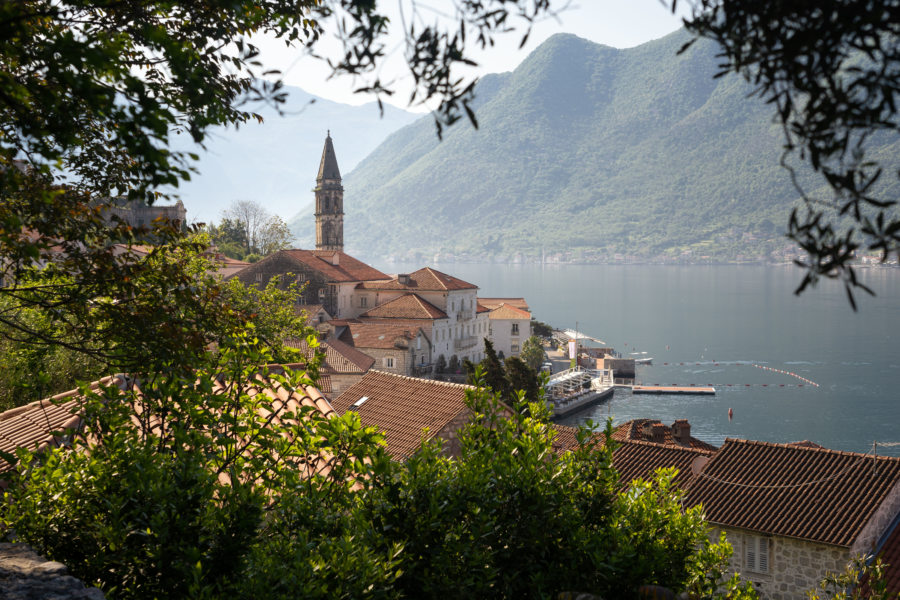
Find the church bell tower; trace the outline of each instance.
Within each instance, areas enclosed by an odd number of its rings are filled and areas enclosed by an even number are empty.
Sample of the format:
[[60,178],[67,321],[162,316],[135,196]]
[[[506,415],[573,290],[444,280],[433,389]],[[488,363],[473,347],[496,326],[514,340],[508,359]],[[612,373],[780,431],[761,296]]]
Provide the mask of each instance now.
[[316,205],[315,209],[316,225],[316,249],[327,251],[343,251],[343,188],[341,184],[341,178],[329,130],[327,135],[316,180],[315,195]]

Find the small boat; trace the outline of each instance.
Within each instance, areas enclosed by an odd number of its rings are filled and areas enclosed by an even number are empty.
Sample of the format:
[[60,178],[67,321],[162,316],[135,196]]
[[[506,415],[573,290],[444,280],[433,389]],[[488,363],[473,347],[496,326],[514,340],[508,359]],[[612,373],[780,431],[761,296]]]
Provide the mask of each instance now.
[[634,360],[635,364],[649,365],[652,364],[653,358],[651,357],[644,357],[640,358],[635,358]]

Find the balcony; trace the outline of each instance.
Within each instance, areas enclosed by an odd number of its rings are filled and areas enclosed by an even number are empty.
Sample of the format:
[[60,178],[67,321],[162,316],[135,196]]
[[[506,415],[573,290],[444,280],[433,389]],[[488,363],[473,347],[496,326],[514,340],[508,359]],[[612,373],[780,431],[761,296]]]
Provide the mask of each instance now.
[[454,350],[457,351],[463,350],[474,347],[478,344],[479,338],[476,336],[468,336],[455,340],[454,341]]

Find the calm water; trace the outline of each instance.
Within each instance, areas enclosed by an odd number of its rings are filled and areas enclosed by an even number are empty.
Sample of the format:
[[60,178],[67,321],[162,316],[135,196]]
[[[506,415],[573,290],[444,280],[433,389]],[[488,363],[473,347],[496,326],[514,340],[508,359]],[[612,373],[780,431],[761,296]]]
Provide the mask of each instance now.
[[[574,328],[601,339],[624,354],[644,352],[655,360],[652,366],[638,367],[637,379],[645,383],[715,385],[716,396],[632,396],[628,390],[617,390],[613,400],[566,419],[567,424],[612,417],[616,424],[634,418],[657,418],[668,424],[679,418],[690,419],[693,435],[718,446],[727,437],[786,442],[808,439],[834,449],[868,452],[874,442],[899,444],[878,447],[879,454],[900,455],[900,269],[864,270],[862,279],[878,293],[876,298],[858,297],[860,311],[853,313],[840,286],[828,281],[796,298],[792,293],[802,275],[796,267],[674,266],[521,266],[454,264],[434,267],[479,285],[481,296],[525,296],[536,318],[560,328]],[[408,272],[422,265],[375,264],[385,272]],[[791,375],[760,369],[753,364],[788,372],[820,384],[814,388]],[[734,420],[728,421],[728,408],[733,408]]]

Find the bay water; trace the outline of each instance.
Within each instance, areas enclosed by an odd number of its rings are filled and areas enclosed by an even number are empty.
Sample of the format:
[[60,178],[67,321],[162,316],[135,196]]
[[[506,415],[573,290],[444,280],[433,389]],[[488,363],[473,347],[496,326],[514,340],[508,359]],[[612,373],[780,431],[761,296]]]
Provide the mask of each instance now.
[[[841,284],[828,280],[796,297],[794,293],[803,272],[794,266],[715,266],[438,264],[433,267],[479,286],[480,297],[525,297],[535,318],[559,328],[572,328],[600,339],[625,356],[652,357],[653,365],[638,367],[637,380],[647,384],[714,385],[715,396],[636,396],[626,389],[617,389],[613,399],[563,419],[564,425],[611,419],[616,424],[635,418],[654,418],[670,425],[675,419],[688,418],[694,436],[718,446],[728,437],[783,443],[806,439],[836,450],[870,452],[876,441],[878,454],[900,455],[900,269],[878,268],[860,270],[861,279],[877,293],[875,298],[857,294],[859,310],[853,313]],[[387,273],[410,272],[423,265],[374,264]]]

